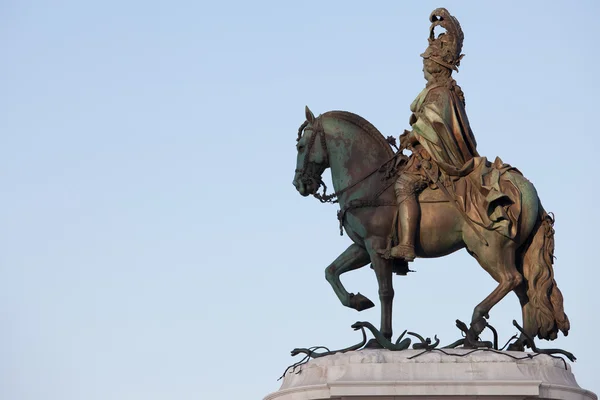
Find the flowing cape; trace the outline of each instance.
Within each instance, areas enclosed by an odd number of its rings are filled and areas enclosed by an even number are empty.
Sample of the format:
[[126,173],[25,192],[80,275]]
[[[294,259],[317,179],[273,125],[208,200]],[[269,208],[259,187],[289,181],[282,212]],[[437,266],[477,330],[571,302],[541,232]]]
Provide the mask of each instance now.
[[411,105],[411,122],[413,133],[420,144],[426,151],[441,173],[443,183],[455,197],[459,205],[473,222],[489,230],[494,230],[506,237],[513,239],[517,233],[519,219],[521,212],[521,194],[512,178],[512,174],[520,172],[498,158],[492,163],[479,155],[476,149],[476,142],[468,121],[463,103],[451,86],[440,85],[429,87],[423,90]]

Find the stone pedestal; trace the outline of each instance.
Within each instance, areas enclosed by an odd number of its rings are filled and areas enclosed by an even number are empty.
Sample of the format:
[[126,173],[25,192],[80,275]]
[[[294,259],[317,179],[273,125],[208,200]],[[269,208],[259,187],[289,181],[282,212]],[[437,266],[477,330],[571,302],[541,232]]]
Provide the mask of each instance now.
[[532,358],[520,359],[531,353],[511,352],[472,351],[461,349],[447,349],[449,350],[425,352],[417,350],[394,352],[386,350],[364,350],[316,358],[296,369],[299,374],[288,372],[279,391],[266,396],[264,400],[318,400],[331,399],[342,400],[459,399],[542,399],[597,400],[597,396],[592,392],[582,389],[577,383],[568,364],[564,360],[545,355],[536,355]]

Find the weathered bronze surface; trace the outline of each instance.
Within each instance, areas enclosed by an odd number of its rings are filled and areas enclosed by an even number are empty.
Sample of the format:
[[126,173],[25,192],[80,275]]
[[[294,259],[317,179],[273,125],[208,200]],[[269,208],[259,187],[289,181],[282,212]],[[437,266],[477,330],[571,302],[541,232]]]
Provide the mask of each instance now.
[[[465,337],[443,347],[438,347],[441,341],[434,335],[434,342],[429,338],[425,338],[417,333],[405,331],[399,336],[395,343],[387,338],[369,322],[357,322],[352,325],[353,330],[361,330],[363,339],[359,343],[340,350],[331,350],[323,346],[316,346],[309,348],[295,348],[290,355],[295,356],[301,354],[305,355],[301,360],[287,367],[279,379],[283,379],[288,372],[298,373],[302,371],[299,367],[309,362],[311,358],[317,358],[340,353],[372,347],[381,348],[392,351],[400,351],[410,349],[412,340],[404,335],[414,336],[419,342],[412,345],[412,349],[424,351],[408,358],[411,359],[416,358],[428,352],[437,351],[450,356],[459,357],[464,357],[476,351],[488,351],[498,353],[517,360],[532,358],[541,354],[545,354],[563,361],[565,369],[569,370],[566,361],[557,355],[564,356],[572,362],[576,361],[576,357],[570,352],[560,349],[538,349],[533,338],[528,336],[517,322],[513,320],[513,325],[526,337],[530,344],[533,352],[521,357],[517,357],[504,351],[510,345],[513,340],[519,340],[517,335],[510,338],[501,349],[498,344],[498,334],[495,328],[487,323],[486,327],[493,332],[493,342],[482,342],[487,345],[478,347],[466,353],[450,353],[444,350],[457,348],[465,343],[469,328],[461,320],[456,320],[456,325],[461,331]],[[367,342],[365,328],[373,334],[374,338]]]
[[[400,136],[400,147],[396,153],[392,149],[393,140],[387,139],[370,123],[358,115],[343,111],[329,111],[317,117],[306,107],[306,120],[299,129],[297,141],[297,166],[293,182],[301,196],[313,195],[323,202],[340,203],[339,221],[354,243],[326,268],[326,278],[343,305],[360,311],[375,306],[366,296],[347,292],[340,280],[340,274],[371,264],[378,281],[381,306],[381,336],[391,343],[392,331],[393,272],[404,276],[409,272],[408,263],[417,258],[443,257],[464,247],[499,284],[474,310],[464,342],[465,347],[489,347],[489,342],[480,342],[479,335],[488,326],[486,320],[492,307],[514,290],[522,307],[523,328],[520,336],[511,346],[512,351],[535,346],[532,338],[555,339],[559,330],[568,335],[570,323],[563,309],[563,297],[554,280],[553,265],[554,238],[553,219],[544,209],[534,187],[519,171],[497,158],[493,163],[479,155],[466,112],[464,94],[452,77],[452,72],[458,69],[462,56],[463,33],[457,20],[440,7],[431,14],[429,44],[422,56],[426,86],[411,105],[410,129]],[[327,195],[321,176],[327,168],[331,169],[335,193]],[[446,32],[436,36],[434,29],[440,25]],[[317,193],[322,185],[324,193]],[[411,151],[408,157],[403,150]]]

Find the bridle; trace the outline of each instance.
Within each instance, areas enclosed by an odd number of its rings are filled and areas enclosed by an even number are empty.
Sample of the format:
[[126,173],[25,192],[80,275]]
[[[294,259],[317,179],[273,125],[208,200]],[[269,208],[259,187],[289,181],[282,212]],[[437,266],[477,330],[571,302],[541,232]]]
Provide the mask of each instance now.
[[[305,185],[312,184],[318,184],[313,196],[323,203],[330,203],[334,204],[339,202],[339,196],[361,183],[378,172],[384,173],[382,179],[385,182],[381,189],[371,198],[365,199],[356,199],[351,201],[338,211],[338,215],[340,235],[343,235],[343,225],[346,213],[354,209],[368,207],[395,206],[397,202],[382,201],[379,197],[384,192],[394,183],[394,179],[390,179],[395,175],[396,162],[390,164],[391,161],[395,160],[398,156],[406,158],[401,152],[397,153],[378,167],[360,179],[340,190],[331,194],[327,194],[327,187],[322,179],[322,174],[329,164],[329,157],[325,133],[319,116],[312,124],[312,128],[313,134],[307,143],[305,156],[302,168],[294,171],[300,174],[298,179]],[[320,136],[321,147],[324,154],[324,163],[317,163],[309,161],[311,152],[316,142],[317,136]],[[302,138],[302,133],[309,123],[308,119],[299,127],[297,142]],[[387,140],[392,146],[395,141],[393,137],[388,137]],[[323,193],[318,193],[318,189],[323,185]]]
[[[395,155],[391,158],[362,178],[340,190],[331,194],[327,194],[327,187],[322,179],[322,175],[329,164],[329,158],[325,132],[320,117],[317,117],[312,124],[312,128],[313,134],[309,140],[305,150],[306,152],[302,168],[294,171],[300,173],[299,180],[306,185],[316,183],[318,187],[312,195],[322,203],[330,203],[334,204],[339,202],[339,196],[362,182],[381,170],[391,161],[397,156]],[[324,155],[324,163],[319,163],[309,161],[312,148],[313,148],[318,135],[320,138],[321,147]],[[302,133],[307,126],[309,122],[305,121],[299,128],[297,142],[301,139]],[[323,185],[323,193],[318,193],[318,189]]]
[[[295,169],[295,173],[300,173],[299,179],[304,185],[315,184],[318,186],[312,195],[323,203],[333,203],[337,202],[337,193],[327,195],[327,187],[322,179],[322,175],[328,165],[329,159],[326,138],[321,119],[317,118],[313,121],[312,128],[313,133],[306,146],[302,169]],[[318,136],[320,137],[321,148],[324,155],[324,161],[320,163],[309,161],[311,152]],[[305,121],[299,129],[297,143],[302,137],[302,133],[307,126],[309,122]],[[323,188],[323,193],[317,193],[321,185]]]

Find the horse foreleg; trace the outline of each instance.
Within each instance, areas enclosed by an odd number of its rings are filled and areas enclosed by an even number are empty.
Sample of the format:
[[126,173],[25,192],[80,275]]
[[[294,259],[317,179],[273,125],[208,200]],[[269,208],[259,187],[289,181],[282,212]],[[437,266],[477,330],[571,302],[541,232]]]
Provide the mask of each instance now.
[[366,297],[359,293],[355,294],[347,292],[340,279],[340,274],[360,268],[366,265],[370,262],[370,258],[368,252],[363,248],[354,243],[351,245],[332,263],[325,269],[325,273],[326,279],[330,284],[343,305],[361,311],[370,308],[374,306],[373,302]]
[[394,293],[393,284],[393,276],[391,262],[388,260],[384,259],[377,254],[375,249],[380,249],[381,243],[377,246],[370,246],[371,250],[371,257],[373,268],[377,278],[379,289],[379,294],[381,305],[381,325],[380,330],[384,337],[391,341],[392,333],[392,309]]

